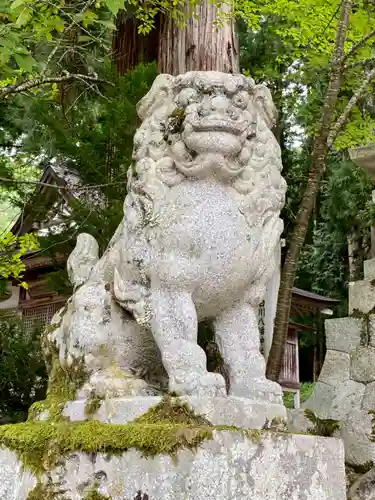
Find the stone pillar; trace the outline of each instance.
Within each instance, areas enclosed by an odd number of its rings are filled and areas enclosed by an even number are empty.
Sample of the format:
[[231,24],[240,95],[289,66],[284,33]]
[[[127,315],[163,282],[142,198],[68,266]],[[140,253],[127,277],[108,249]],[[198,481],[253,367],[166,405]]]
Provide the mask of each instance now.
[[283,239],[278,250],[279,255],[278,258],[280,265],[276,270],[273,276],[267,285],[267,289],[265,297],[264,305],[265,309],[264,320],[264,356],[266,361],[267,361],[272,342],[273,336],[274,322],[276,314],[277,306],[278,294],[280,285],[281,269],[281,248],[283,245]]

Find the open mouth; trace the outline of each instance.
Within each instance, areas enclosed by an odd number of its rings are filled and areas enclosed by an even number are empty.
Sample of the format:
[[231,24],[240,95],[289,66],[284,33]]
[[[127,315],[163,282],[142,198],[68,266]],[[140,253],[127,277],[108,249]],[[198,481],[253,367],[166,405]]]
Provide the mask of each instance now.
[[242,134],[247,128],[249,124],[245,121],[234,121],[229,119],[217,118],[205,118],[195,121],[192,124],[195,131],[218,131],[225,132],[237,135]]

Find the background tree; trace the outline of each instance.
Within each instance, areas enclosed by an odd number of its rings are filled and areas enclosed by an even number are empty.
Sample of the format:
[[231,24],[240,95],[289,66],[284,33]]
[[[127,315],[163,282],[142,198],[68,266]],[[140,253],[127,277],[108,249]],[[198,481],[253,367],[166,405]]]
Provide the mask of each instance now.
[[31,331],[26,330],[21,319],[16,317],[0,317],[0,424],[20,422],[26,420],[28,409],[34,402],[42,399],[45,393],[47,377],[44,361],[40,344],[40,333],[37,328]]
[[[340,9],[340,17],[329,75],[327,88],[321,110],[321,116],[313,142],[311,164],[306,189],[297,216],[293,232],[283,268],[275,324],[274,335],[267,367],[267,376],[272,379],[277,380],[279,376],[287,333],[293,285],[297,269],[298,259],[307,233],[310,216],[314,208],[316,198],[319,191],[320,182],[325,170],[328,153],[334,142],[346,123],[350,113],[359,100],[368,90],[369,84],[375,75],[375,71],[371,69],[368,70],[361,84],[357,80],[355,84],[359,85],[337,119],[336,115],[340,110],[340,91],[345,70],[350,69],[350,65],[345,66],[346,60],[364,46],[367,40],[371,39],[370,33],[361,41],[354,44],[349,52],[345,53],[345,47],[350,31],[350,16],[353,5],[352,0],[343,0]],[[369,30],[375,25],[370,23]]]

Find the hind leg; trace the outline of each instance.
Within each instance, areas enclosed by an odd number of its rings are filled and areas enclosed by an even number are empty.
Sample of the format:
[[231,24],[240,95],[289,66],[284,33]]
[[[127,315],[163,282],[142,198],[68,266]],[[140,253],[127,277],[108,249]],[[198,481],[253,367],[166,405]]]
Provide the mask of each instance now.
[[165,287],[152,292],[152,307],[153,311],[152,324],[152,331],[156,342],[161,352],[163,364],[169,376],[169,390],[180,395],[186,395],[212,397],[226,395],[225,382],[221,375],[208,372],[206,368],[206,356],[203,350],[197,344],[198,321],[195,306],[189,293]]

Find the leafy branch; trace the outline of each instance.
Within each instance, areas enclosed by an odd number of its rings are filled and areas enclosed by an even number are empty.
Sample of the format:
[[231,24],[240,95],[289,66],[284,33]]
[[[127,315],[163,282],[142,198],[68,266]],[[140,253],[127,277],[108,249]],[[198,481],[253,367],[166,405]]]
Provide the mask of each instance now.
[[375,68],[370,71],[360,87],[354,93],[344,110],[338,119],[335,123],[331,128],[327,141],[328,148],[331,148],[334,142],[338,135],[345,125],[351,113],[358,101],[363,95],[366,91],[370,82],[375,78]]
[[352,46],[350,50],[346,53],[344,55],[341,60],[342,64],[344,64],[346,60],[352,56],[360,49],[365,46],[366,42],[375,37],[375,29],[374,29]]
[[11,85],[7,85],[0,88],[0,99],[12,94],[20,93],[28,90],[48,84],[54,83],[58,83],[76,81],[86,82],[88,84],[93,83],[97,84],[99,83],[109,85],[114,87],[113,83],[106,80],[103,80],[96,77],[82,74],[70,74],[62,76],[42,77],[29,80]]

